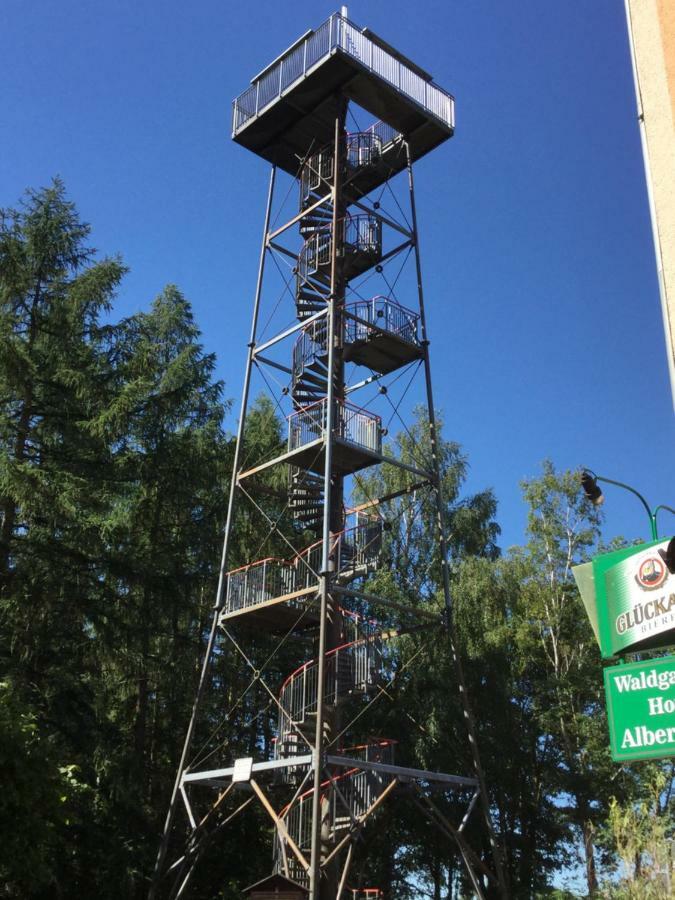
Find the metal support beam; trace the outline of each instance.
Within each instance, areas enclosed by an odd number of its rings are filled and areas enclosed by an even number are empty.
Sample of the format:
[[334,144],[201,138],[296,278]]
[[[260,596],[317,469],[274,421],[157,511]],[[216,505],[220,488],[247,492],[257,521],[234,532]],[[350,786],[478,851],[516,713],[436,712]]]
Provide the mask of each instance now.
[[425,619],[431,624],[437,624],[439,627],[442,623],[441,618],[438,613],[429,612],[423,609],[412,607],[384,598],[349,587],[343,587],[336,584],[333,588],[334,592],[375,604],[390,608],[402,613],[416,617]]
[[251,787],[266,811],[302,866],[307,872],[309,869],[309,864],[305,857],[291,836],[283,819],[279,817],[262,790],[254,779],[250,779],[250,783]]
[[473,884],[480,897],[484,896],[483,887],[478,880],[475,869],[480,870],[487,879],[493,883],[497,883],[497,877],[474,852],[469,846],[459,831],[427,796],[417,790],[421,804],[413,794],[412,799],[421,810],[426,813],[428,819],[440,829],[443,833],[457,844]]
[[421,482],[417,482],[409,486],[374,499],[365,502],[346,510],[346,514],[356,513],[379,506],[381,504],[416,491],[422,488],[429,486],[430,482],[425,480]]
[[384,801],[387,797],[396,787],[398,783],[395,777],[384,789],[381,793],[365,812],[358,817],[355,824],[353,824],[349,832],[333,849],[322,863],[323,866],[327,866],[339,853],[347,842],[351,842],[356,831],[362,827],[370,816]]
[[350,844],[348,848],[347,854],[337,891],[336,900],[341,900],[341,899],[349,872],[351,864],[353,849],[353,844]]
[[351,204],[364,212],[378,219],[381,223],[386,225],[396,231],[409,240],[412,240],[414,236],[412,232],[402,226],[398,223],[369,206],[356,200]]
[[254,349],[253,354],[255,358],[261,353],[283,340],[327,315],[327,310],[321,310],[313,315],[302,320],[295,325],[290,327]]
[[344,756],[327,755],[326,760],[327,764],[350,769],[359,769],[393,775],[400,781],[420,781],[443,784],[464,788],[477,786],[477,779],[418,769],[409,768],[383,763],[360,760]]
[[[233,776],[235,769],[234,765],[229,767],[184,774],[182,780],[184,784],[203,784],[211,786],[221,785]],[[252,770],[254,774],[270,772],[306,765],[311,765],[313,757],[309,754],[304,754],[299,756],[253,763]]]
[[[224,829],[237,815],[247,808],[254,799],[252,794],[210,832],[204,832],[204,825],[224,799],[232,786],[220,795],[214,806],[200,822],[190,837],[191,845],[186,854],[174,862],[167,870],[167,874],[178,868],[174,881],[174,886],[169,895],[168,900],[180,897],[186,888],[197,864],[207,847],[218,833]],[[181,878],[187,864],[190,868],[181,883]]]
[[255,354],[255,360],[257,364],[261,363],[265,365],[276,369],[288,375],[293,375],[292,369],[276,361],[270,359],[259,354]]
[[301,219],[307,216],[325,204],[331,197],[330,191],[327,195],[321,198],[306,208],[302,210],[291,219],[270,234],[268,240],[271,243],[280,235],[286,231],[291,227],[301,221]]

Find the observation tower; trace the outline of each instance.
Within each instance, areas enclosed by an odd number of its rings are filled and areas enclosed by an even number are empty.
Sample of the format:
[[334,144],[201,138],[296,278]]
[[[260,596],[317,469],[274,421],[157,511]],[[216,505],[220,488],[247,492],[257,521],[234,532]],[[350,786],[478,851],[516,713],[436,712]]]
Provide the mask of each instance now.
[[[264,69],[233,103],[232,140],[269,162],[271,167],[220,573],[212,627],[157,862],[151,897],[188,897],[191,878],[206,848],[238,827],[252,805],[259,805],[270,826],[269,878],[242,890],[249,896],[308,897],[312,900],[384,898],[376,885],[357,883],[363,831],[387,827],[386,804],[397,793],[409,801],[409,816],[424,816],[460,857],[478,897],[507,896],[461,665],[454,647],[441,462],[435,421],[412,164],[454,135],[454,100],[430,75],[367,28],[355,26],[344,7],[317,28],[308,31]],[[466,730],[462,740],[473,766],[459,774],[430,771],[396,755],[397,742],[376,724],[396,720],[397,683],[411,671],[425,641],[449,641]],[[251,704],[251,720],[262,724],[247,753],[233,753],[219,722],[204,754],[195,750],[195,731],[206,692],[223,691],[223,714],[238,717],[243,698],[260,697],[260,712]],[[406,552],[419,516],[433,522],[441,563],[443,606],[407,572]],[[216,654],[240,660],[241,694],[211,678]],[[259,538],[260,552],[254,559],[238,559],[238,528]],[[284,423],[285,432],[260,447],[261,423],[270,422],[272,408]],[[482,817],[483,850],[471,849],[465,835],[471,817]],[[451,795],[454,822],[439,806]],[[425,413],[414,423],[412,402]],[[410,715],[405,727],[425,729]],[[385,705],[389,719],[373,715]],[[392,427],[403,437],[391,441]]]

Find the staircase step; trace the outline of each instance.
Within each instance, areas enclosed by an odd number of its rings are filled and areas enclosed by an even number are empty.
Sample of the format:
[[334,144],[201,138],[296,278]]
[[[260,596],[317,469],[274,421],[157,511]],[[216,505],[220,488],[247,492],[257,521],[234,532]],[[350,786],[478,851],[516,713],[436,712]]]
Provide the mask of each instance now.
[[322,350],[321,352],[313,355],[309,361],[304,363],[302,368],[306,372],[312,372],[321,375],[326,375],[328,370],[325,360],[329,357],[326,351]]
[[315,526],[315,521],[317,527],[322,521],[322,517],[318,509],[313,515],[308,514],[310,513],[296,515],[294,518],[298,521],[304,522],[306,527],[310,528]]
[[305,283],[309,283],[316,282],[319,286],[330,287],[330,274],[322,272],[319,268],[318,270],[314,270],[304,278]]
[[294,399],[302,406],[308,406],[320,400],[322,395],[308,392],[294,394]]
[[309,404],[303,403],[301,397],[307,395],[316,396],[318,400],[324,400],[326,395],[327,385],[325,381],[311,379],[303,380],[296,382],[292,385],[292,395],[295,402],[295,410],[306,408]]
[[316,398],[316,401],[325,400],[327,389],[327,381],[323,380],[303,379],[298,382],[295,382],[292,387],[292,396],[295,402],[296,409],[306,408],[309,404],[303,402],[302,398],[309,396]]
[[328,292],[324,293],[313,289],[305,283],[296,291],[296,301],[300,301],[304,300],[323,305],[327,304]]
[[296,518],[309,518],[321,513],[324,506],[313,501],[303,501],[292,506],[291,508],[296,515]]
[[309,215],[300,220],[299,225],[299,229],[302,234],[309,233],[319,230],[326,231],[330,224],[332,218],[332,214],[326,217],[318,216],[314,213]]
[[[292,389],[294,400],[302,395],[310,395],[315,396],[319,399],[324,399],[327,391],[327,382],[325,379],[305,378],[294,382]],[[308,404],[300,403],[299,407],[304,407]]]
[[304,382],[318,385],[322,384],[327,386],[326,369],[316,364],[313,366],[303,366],[301,371],[298,374],[298,378],[294,383],[298,384]]

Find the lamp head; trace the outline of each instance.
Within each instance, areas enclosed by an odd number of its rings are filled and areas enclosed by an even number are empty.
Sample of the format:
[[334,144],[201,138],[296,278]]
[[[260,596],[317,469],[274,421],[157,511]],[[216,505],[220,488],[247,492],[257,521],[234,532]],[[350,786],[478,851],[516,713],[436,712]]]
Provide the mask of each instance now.
[[661,549],[658,552],[665,564],[670,574],[675,574],[675,536],[669,542],[665,550]]
[[604,501],[604,496],[598,484],[595,476],[587,470],[583,470],[580,477],[582,487],[586,496],[594,506],[600,506]]

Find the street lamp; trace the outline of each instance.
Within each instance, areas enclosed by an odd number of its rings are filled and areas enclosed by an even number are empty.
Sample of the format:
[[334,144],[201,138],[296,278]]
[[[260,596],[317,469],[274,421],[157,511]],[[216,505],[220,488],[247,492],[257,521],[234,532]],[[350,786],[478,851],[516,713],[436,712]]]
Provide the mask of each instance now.
[[[604,502],[604,496],[597,482],[599,481],[617,486],[629,491],[639,499],[648,514],[650,524],[652,540],[658,540],[657,517],[659,511],[665,510],[675,514],[675,509],[662,503],[652,510],[644,497],[634,488],[621,482],[598,475],[585,467],[580,474],[581,485],[587,497],[594,505],[599,506]],[[670,543],[664,555],[664,560],[670,571],[675,573],[675,537]]]

